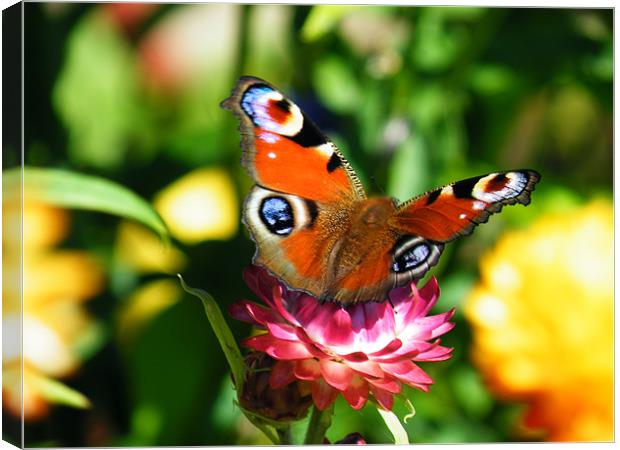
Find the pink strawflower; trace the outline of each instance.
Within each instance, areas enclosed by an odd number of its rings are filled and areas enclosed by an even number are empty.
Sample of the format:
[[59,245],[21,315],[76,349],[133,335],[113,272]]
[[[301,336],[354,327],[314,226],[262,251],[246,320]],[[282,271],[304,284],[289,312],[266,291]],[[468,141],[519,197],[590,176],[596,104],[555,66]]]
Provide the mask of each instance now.
[[322,302],[303,292],[291,291],[261,268],[252,266],[243,273],[246,283],[267,305],[241,300],[231,306],[230,311],[233,317],[265,329],[265,333],[246,338],[244,345],[255,350],[264,352],[277,360],[272,369],[269,380],[270,386],[275,389],[297,381],[311,392],[314,404],[321,410],[329,406],[340,393],[354,409],[362,409],[370,393],[382,408],[392,410],[393,396],[401,391],[401,382],[426,392],[433,381],[415,362],[448,360],[453,349],[440,346],[438,337],[448,331],[455,325],[449,321],[455,310],[438,315],[426,316],[439,297],[439,286],[434,278],[419,290],[414,283],[391,291],[389,300],[381,303],[373,302],[345,306],[331,302]]

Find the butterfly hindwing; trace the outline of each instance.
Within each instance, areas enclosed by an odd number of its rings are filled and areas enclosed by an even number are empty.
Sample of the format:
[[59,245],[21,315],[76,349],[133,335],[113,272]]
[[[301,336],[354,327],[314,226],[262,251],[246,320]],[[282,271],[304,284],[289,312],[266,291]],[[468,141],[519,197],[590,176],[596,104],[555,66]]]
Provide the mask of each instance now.
[[[340,238],[345,234],[350,215],[346,210],[334,211],[312,200],[255,186],[249,194],[245,202],[243,219],[257,246],[254,262],[266,268],[291,288],[310,292],[317,296],[326,290],[329,282],[329,260]],[[342,219],[334,223],[330,218],[337,216]]]
[[240,117],[243,153],[242,163],[258,184],[269,189],[294,195],[311,200],[327,203],[365,198],[365,194],[359,181],[353,170],[334,144],[323,135],[312,121],[307,118],[300,108],[269,83],[253,77],[241,77],[229,98],[222,102],[223,107],[231,110]]
[[391,226],[408,234],[421,236],[429,240],[443,243],[471,233],[476,225],[486,222],[491,214],[500,211],[503,206],[518,203],[526,205],[530,203],[530,195],[541,176],[537,172],[530,170],[514,170],[516,171],[498,172],[459,181],[431,191],[407,202],[400,206],[397,213],[391,220]]

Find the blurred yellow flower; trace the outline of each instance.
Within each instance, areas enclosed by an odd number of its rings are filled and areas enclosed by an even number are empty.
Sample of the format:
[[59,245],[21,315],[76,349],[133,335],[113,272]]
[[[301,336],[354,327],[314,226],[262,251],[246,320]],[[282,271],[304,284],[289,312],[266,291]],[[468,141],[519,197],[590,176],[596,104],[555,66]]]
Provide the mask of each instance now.
[[187,263],[187,258],[182,252],[171,244],[165,244],[160,238],[147,228],[134,222],[126,221],[122,221],[119,226],[115,248],[115,253],[120,262],[135,270],[139,273],[149,273],[158,272],[170,274],[174,274],[183,269]]
[[228,173],[224,170],[216,168],[202,168],[194,171],[177,180],[158,193],[154,201],[155,208],[161,215],[167,224],[172,235],[187,244],[193,244],[206,240],[227,240],[236,234],[238,226],[238,209],[237,198],[234,185]]
[[[90,333],[94,323],[80,303],[99,292],[103,286],[103,276],[100,266],[90,255],[79,251],[53,249],[68,233],[69,217],[67,211],[25,198],[23,213],[23,234],[21,229],[22,211],[20,197],[11,192],[3,194],[3,280],[2,317],[3,335],[8,341],[3,347],[3,403],[11,414],[20,417],[22,406],[22,374],[23,379],[23,413],[26,420],[43,418],[48,412],[50,403],[64,403],[86,408],[89,400],[54,379],[72,374],[81,364],[81,357],[77,349],[80,340]],[[20,302],[23,281],[23,317]],[[23,262],[21,256],[21,239],[23,238]],[[22,373],[22,356],[24,369]]]
[[613,208],[609,202],[599,200],[577,210],[542,217],[528,229],[505,234],[493,249],[483,256],[480,264],[481,280],[465,301],[465,313],[473,328],[472,358],[493,391],[501,398],[527,403],[528,407],[523,424],[527,429],[542,430],[549,441],[613,441],[613,263]]
[[149,282],[142,285],[131,294],[124,302],[118,314],[117,327],[119,338],[125,344],[132,340],[135,336],[146,324],[163,311],[171,306],[179,300],[182,296],[182,291],[179,283],[177,279],[162,279]]

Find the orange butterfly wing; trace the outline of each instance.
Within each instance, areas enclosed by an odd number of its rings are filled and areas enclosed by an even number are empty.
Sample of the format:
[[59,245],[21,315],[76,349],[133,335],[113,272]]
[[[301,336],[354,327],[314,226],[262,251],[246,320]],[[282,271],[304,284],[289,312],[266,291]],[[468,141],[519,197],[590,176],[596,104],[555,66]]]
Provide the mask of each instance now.
[[241,77],[229,98],[222,102],[222,106],[234,112],[240,119],[243,153],[242,163],[249,173],[259,185],[269,189],[295,195],[322,203],[331,203],[341,201],[350,201],[365,198],[364,190],[350,165],[332,142],[328,140],[298,107],[273,86],[262,80],[251,77]]
[[243,219],[257,245],[254,262],[268,269],[291,288],[305,290],[318,296],[326,290],[329,254],[346,231],[353,205],[367,197],[352,168],[333,143],[329,141],[295,104],[269,83],[254,77],[242,77],[233,90],[231,96],[222,103],[223,107],[232,111],[239,117],[243,151],[242,163],[257,184],[246,199]]
[[503,206],[518,203],[526,205],[530,203],[530,195],[540,178],[540,174],[532,170],[517,170],[490,174],[459,181],[431,191],[400,205],[397,213],[390,221],[391,226],[403,233],[421,236],[429,240],[443,243],[471,233],[478,224],[486,222],[491,214],[500,211]]

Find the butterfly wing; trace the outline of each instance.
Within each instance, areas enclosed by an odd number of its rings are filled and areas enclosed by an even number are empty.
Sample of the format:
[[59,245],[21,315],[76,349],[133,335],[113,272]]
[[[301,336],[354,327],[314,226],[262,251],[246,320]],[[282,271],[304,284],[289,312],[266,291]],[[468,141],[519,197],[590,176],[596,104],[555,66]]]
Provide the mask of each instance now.
[[240,118],[243,152],[242,163],[257,184],[269,189],[324,203],[330,203],[362,199],[366,196],[359,180],[352,168],[333,143],[324,136],[312,121],[307,118],[300,108],[269,83],[255,77],[241,77],[230,97],[221,103],[223,107],[232,111]]
[[366,197],[360,182],[352,168],[333,143],[329,141],[294,103],[269,83],[254,77],[241,77],[231,95],[222,103],[223,107],[232,111],[239,117],[243,151],[242,164],[257,184],[246,198],[243,219],[257,246],[254,262],[266,268],[291,288],[304,290],[318,297],[325,292],[329,272],[331,251],[346,232],[354,205]]
[[530,170],[514,170],[516,171],[499,172],[471,178],[457,182],[435,189],[398,206],[394,214],[388,221],[388,228],[392,233],[392,240],[387,240],[384,248],[389,256],[389,268],[384,266],[385,274],[383,286],[394,287],[422,278],[431,267],[437,264],[445,243],[471,233],[478,224],[486,222],[491,214],[499,212],[504,205],[520,203],[526,205],[530,203],[530,196],[540,178],[537,172]]
[[530,203],[530,196],[540,178],[540,174],[532,170],[514,170],[516,171],[498,172],[459,181],[431,191],[402,204],[393,218],[390,225],[405,234],[422,236],[427,240],[444,243],[469,234],[478,224],[486,222],[491,214],[500,211],[503,206],[518,203],[526,205]]

